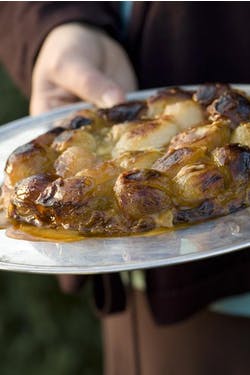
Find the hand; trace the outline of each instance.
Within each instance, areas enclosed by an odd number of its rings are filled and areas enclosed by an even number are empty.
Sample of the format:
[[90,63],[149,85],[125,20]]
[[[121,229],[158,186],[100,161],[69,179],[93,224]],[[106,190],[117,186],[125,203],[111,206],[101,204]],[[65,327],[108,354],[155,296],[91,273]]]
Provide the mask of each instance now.
[[34,68],[32,78],[32,88],[30,104],[30,113],[33,115],[39,114],[43,112],[81,99],[102,107],[111,106],[124,100],[124,96],[125,92],[132,91],[136,89],[136,81],[133,69],[125,52],[121,46],[115,41],[99,30],[75,23],[59,26],[51,31],[45,40],[38,55]]
[[[40,51],[35,64],[32,77],[32,88],[30,106],[30,111],[32,115],[36,115],[54,108],[82,99],[100,106],[111,106],[123,100],[125,92],[134,90],[136,87],[136,79],[131,65],[125,52],[120,45],[103,33],[94,29],[77,24],[67,24],[55,28],[46,38]],[[69,293],[79,290],[83,283],[84,279],[79,276],[67,275],[58,275],[57,277],[62,291]]]

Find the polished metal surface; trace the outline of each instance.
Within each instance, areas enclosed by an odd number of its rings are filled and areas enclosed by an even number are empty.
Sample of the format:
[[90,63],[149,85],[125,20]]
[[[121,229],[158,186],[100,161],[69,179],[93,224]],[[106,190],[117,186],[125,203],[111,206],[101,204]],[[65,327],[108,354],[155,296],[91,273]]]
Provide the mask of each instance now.
[[[7,237],[4,230],[0,230],[0,269],[14,271],[20,271],[51,274],[55,273],[72,274],[89,274],[139,269],[163,266],[192,261],[239,250],[250,246],[250,207],[230,215],[191,226],[152,236],[143,235],[130,237],[108,238],[90,238],[77,242],[68,243],[36,242],[14,239]],[[0,127],[0,179],[3,179],[5,161],[11,151],[52,127],[54,122],[86,105],[80,103],[59,109],[37,117],[28,117]],[[130,96],[130,98],[142,98],[147,96],[153,91],[144,91]],[[249,86],[243,85],[239,88],[250,92]]]

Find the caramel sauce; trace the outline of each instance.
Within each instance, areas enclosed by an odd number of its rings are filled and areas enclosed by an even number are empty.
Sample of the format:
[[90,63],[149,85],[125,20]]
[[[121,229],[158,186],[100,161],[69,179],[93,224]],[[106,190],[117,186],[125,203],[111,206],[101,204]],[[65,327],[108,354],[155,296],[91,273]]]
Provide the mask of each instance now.
[[0,205],[0,230],[6,230],[6,236],[15,239],[31,241],[35,241],[60,242],[71,242],[83,240],[86,237],[82,235],[79,232],[71,230],[67,230],[60,228],[55,229],[47,228],[41,228],[27,224],[22,223],[18,223],[12,220],[7,219],[5,210]]
[[11,238],[23,240],[34,241],[60,242],[73,242],[82,240],[86,238],[86,237],[80,234],[76,231],[60,229],[40,228],[31,225],[25,224],[19,224],[17,225],[11,225],[7,227],[6,231],[6,235]]
[[[46,228],[38,227],[28,224],[23,223],[19,223],[13,220],[9,220],[6,216],[5,210],[0,206],[0,230],[6,230],[5,232],[7,237],[15,239],[22,240],[40,242],[74,242],[83,240],[91,237],[82,235],[77,231],[60,228]],[[159,227],[147,232],[132,233],[125,237],[136,237],[143,236],[147,237],[159,235],[173,230],[173,228]],[[116,236],[109,236],[109,238],[116,237],[122,237],[118,235]],[[97,236],[94,238],[103,238],[103,236]]]
[[143,232],[135,233],[131,234],[129,237],[133,236],[134,237],[150,237],[160,235],[166,233],[171,232],[176,229],[177,226],[169,228],[165,227],[159,227],[151,230],[147,232]]
[[[6,221],[5,226],[0,226],[0,229],[6,229],[6,235],[11,238],[21,240],[40,242],[74,242],[83,240],[92,237],[82,235],[76,231],[59,228],[55,229],[47,228],[41,228],[33,226],[28,224],[18,223],[11,223]],[[125,237],[149,237],[158,235],[166,233],[176,228],[165,228],[161,227],[152,230],[148,232],[140,233],[133,233]],[[119,236],[110,236],[106,238],[122,237],[118,235]],[[103,236],[96,237],[91,238],[103,238]]]
[[[85,236],[81,234],[77,231],[60,228],[43,228],[34,226],[29,224],[21,223],[8,219],[4,209],[0,207],[0,230],[6,230],[5,232],[7,237],[15,239],[22,240],[40,242],[74,242],[83,240],[91,236]],[[174,228],[159,227],[147,232],[143,232],[133,233],[125,237],[145,237],[149,237],[159,235],[173,230]],[[126,236],[117,235],[118,236],[109,236],[109,238],[120,237],[124,237]],[[103,236],[97,236],[94,238],[103,238]]]

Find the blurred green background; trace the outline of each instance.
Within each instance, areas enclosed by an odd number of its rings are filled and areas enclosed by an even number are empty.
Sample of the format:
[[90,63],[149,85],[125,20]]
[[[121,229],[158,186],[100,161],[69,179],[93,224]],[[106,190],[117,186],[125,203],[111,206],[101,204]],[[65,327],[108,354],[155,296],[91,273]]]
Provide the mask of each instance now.
[[[85,287],[82,291],[75,295],[65,295],[60,292],[54,276],[0,272],[0,375],[18,375],[22,374],[29,375],[76,375],[80,374],[89,375],[102,374],[102,369],[100,325],[93,313],[90,306],[91,295],[90,286]],[[11,81],[2,67],[0,65],[0,125],[26,115],[28,111],[28,103]]]

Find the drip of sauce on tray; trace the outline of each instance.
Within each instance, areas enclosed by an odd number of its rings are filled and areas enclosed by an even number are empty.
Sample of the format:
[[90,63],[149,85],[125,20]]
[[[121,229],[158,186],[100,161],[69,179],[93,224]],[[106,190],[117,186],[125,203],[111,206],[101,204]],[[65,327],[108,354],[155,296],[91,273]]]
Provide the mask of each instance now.
[[[11,238],[20,240],[33,241],[62,242],[71,242],[80,241],[91,237],[83,235],[76,231],[71,230],[67,230],[59,228],[55,229],[45,228],[41,228],[26,224],[20,223],[15,223],[15,224],[8,222],[5,218],[5,225],[0,225],[0,229],[6,229],[6,235]],[[146,237],[159,235],[173,230],[173,228],[157,228],[149,232],[141,233],[132,233],[129,237],[139,237],[144,236]],[[100,236],[94,238],[104,238]],[[120,237],[118,236],[111,236],[114,237]]]
[[83,240],[86,237],[82,235],[75,231],[60,229],[40,228],[26,224],[20,224],[16,225],[10,225],[6,230],[6,235],[11,238],[30,241],[38,241],[59,242],[71,242]]
[[83,240],[86,237],[82,235],[79,232],[70,230],[66,230],[59,228],[60,229],[41,228],[27,224],[19,223],[11,221],[6,217],[6,213],[4,209],[0,206],[0,230],[6,230],[6,235],[11,238],[30,241],[37,241],[60,242],[71,242]]
[[[0,230],[6,229],[6,235],[11,238],[15,239],[31,241],[63,242],[71,242],[80,241],[91,237],[85,236],[76,231],[60,228],[42,228],[27,224],[10,221],[6,216],[5,210],[0,208]],[[139,237],[143,236],[147,237],[159,235],[173,230],[173,228],[167,228],[159,227],[148,232],[142,233],[131,233],[130,236],[133,237]],[[112,237],[120,237],[119,235],[117,236],[109,236]],[[104,236],[95,237],[95,238],[100,238]]]

